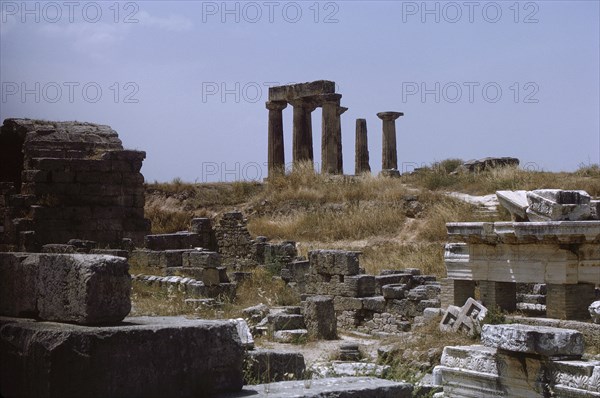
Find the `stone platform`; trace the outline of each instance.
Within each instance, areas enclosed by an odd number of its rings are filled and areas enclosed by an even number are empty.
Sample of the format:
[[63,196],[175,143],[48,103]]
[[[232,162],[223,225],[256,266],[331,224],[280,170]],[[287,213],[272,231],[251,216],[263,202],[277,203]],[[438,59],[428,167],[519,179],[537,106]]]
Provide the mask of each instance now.
[[0,396],[52,397],[211,397],[222,392],[241,390],[243,383],[242,367],[243,351],[235,324],[228,321],[191,320],[180,317],[132,317],[115,326],[103,327],[94,327],[48,322],[39,322],[29,319],[0,317]]

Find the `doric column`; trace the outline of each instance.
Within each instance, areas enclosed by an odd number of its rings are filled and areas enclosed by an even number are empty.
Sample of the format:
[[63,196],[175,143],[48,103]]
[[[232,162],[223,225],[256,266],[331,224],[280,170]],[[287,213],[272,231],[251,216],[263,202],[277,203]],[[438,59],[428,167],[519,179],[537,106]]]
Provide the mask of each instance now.
[[370,172],[368,145],[366,119],[356,119],[355,153],[355,174],[359,175],[366,172]]
[[381,112],[376,115],[383,120],[382,158],[382,170],[386,170],[393,169],[398,170],[396,139],[395,120],[399,117],[405,115],[400,112]]
[[349,109],[346,107],[338,107],[337,129],[336,130],[337,152],[337,169],[336,174],[343,174],[343,161],[342,142],[341,119],[341,115]]
[[309,98],[299,98],[289,102],[293,105],[293,162],[308,161],[312,162],[314,158],[313,153],[312,130],[311,113],[316,107],[314,101]]
[[337,173],[337,154],[338,150],[337,137],[337,133],[339,117],[339,112],[338,112],[341,95],[339,94],[328,94],[326,95],[320,96],[322,111],[322,130],[321,153],[321,172],[333,174]]
[[287,103],[284,101],[266,101],[266,107],[269,111],[268,128],[268,172],[270,177],[276,173],[280,173],[284,172],[285,168],[284,141],[283,132],[283,125],[282,110],[287,107]]

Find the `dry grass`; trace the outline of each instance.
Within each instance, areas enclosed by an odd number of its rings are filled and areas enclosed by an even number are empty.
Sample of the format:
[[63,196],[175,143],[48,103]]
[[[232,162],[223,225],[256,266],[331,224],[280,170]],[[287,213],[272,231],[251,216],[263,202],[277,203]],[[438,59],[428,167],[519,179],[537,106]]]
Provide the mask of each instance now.
[[[263,268],[258,268],[253,271],[252,277],[238,284],[235,301],[225,301],[219,308],[203,308],[199,310],[194,306],[185,303],[185,299],[198,297],[189,295],[172,287],[168,288],[134,282],[132,292],[132,309],[131,316],[175,316],[182,315],[190,317],[208,319],[228,319],[242,317],[242,309],[262,303],[271,306],[299,305],[300,297],[293,291],[285,286],[282,280],[273,278],[271,274]],[[134,265],[130,266],[130,274],[142,274],[151,275],[160,273],[158,269]]]
[[539,171],[528,171],[513,167],[500,168],[477,173],[449,174],[446,167],[432,167],[411,175],[402,176],[403,182],[430,190],[449,190],[473,194],[488,194],[493,193],[497,190],[530,190],[548,188],[573,189],[581,189],[586,191],[591,195],[600,196],[600,167],[596,165],[581,166],[578,171],[571,173],[562,172],[558,173]]

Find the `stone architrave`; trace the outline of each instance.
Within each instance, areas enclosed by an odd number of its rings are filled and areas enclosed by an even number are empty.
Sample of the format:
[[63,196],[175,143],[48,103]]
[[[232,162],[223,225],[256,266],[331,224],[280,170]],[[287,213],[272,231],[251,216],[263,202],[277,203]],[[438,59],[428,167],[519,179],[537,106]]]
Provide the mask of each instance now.
[[396,134],[395,120],[404,114],[401,112],[381,112],[376,115],[383,120],[382,156],[382,170],[389,170],[391,169],[398,170]]
[[355,174],[359,175],[366,172],[370,172],[368,144],[367,131],[367,125],[365,119],[356,119],[355,164]]
[[550,357],[558,356],[579,357],[583,354],[584,348],[584,342],[582,333],[576,330],[550,327],[519,324],[506,324],[494,325],[488,324],[483,326],[481,334],[481,340],[483,345],[512,352],[535,354]]
[[274,173],[283,172],[285,167],[284,147],[283,126],[283,119],[282,112],[287,106],[287,102],[283,101],[266,101],[266,106],[269,111],[268,128],[268,165],[269,177]]

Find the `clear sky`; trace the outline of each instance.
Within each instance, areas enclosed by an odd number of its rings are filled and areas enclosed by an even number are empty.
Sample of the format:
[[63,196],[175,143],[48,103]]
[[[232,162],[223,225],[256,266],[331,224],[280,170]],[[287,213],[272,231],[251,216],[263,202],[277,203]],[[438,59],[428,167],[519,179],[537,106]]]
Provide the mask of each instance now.
[[[600,163],[600,15],[599,1],[459,1],[455,2],[419,1],[288,1],[224,2],[220,1],[44,2],[1,1],[0,42],[1,119],[15,117],[86,121],[111,125],[127,147],[148,152],[142,171],[148,181],[168,181],[177,176],[187,181],[225,181],[266,178],[268,86],[325,79],[335,81],[347,111],[342,117],[344,172],[354,172],[355,118],[366,118],[372,170],[381,170],[381,121],[375,114],[382,111],[402,111],[406,115],[397,121],[398,161],[404,171],[445,158],[471,159],[492,156],[517,156],[524,167],[554,171],[575,169],[581,164]],[[284,110],[286,162],[291,161],[292,107]],[[314,159],[319,163],[321,114],[319,108],[313,112]]]

